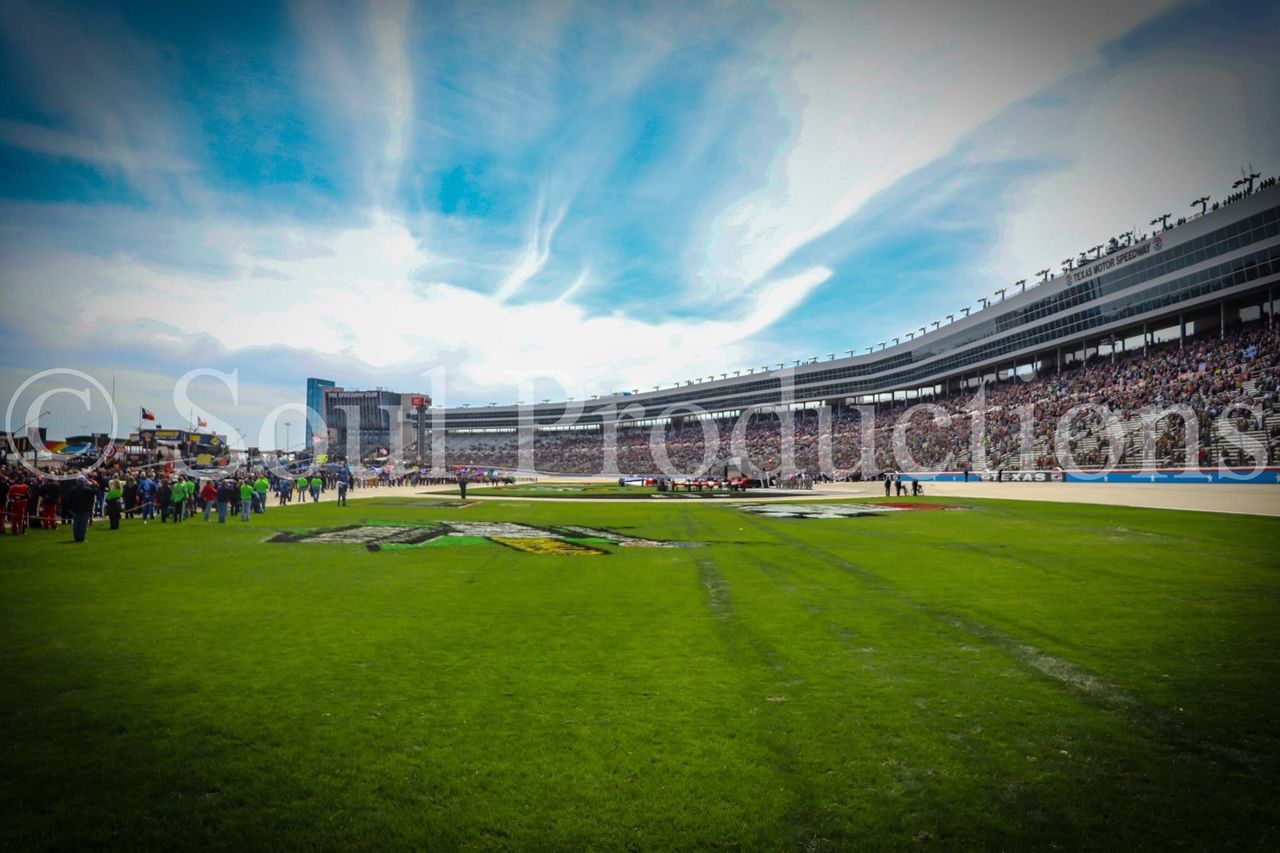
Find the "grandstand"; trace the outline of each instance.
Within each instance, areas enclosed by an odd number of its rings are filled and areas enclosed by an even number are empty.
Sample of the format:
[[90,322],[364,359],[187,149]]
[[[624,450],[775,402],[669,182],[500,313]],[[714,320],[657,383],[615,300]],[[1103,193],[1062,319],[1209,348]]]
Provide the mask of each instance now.
[[[1063,264],[1063,271],[1006,298],[1005,291],[965,317],[931,324],[857,356],[799,359],[791,367],[749,369],[728,377],[578,401],[434,410],[436,434],[446,439],[448,464],[516,467],[533,459],[538,470],[577,474],[641,473],[665,467],[653,455],[651,432],[659,432],[672,465],[691,474],[723,463],[719,448],[737,423],[751,460],[763,469],[792,467],[830,478],[861,477],[902,466],[902,446],[917,467],[1052,468],[1151,464],[1244,465],[1275,462],[1280,444],[1280,413],[1273,412],[1278,348],[1274,321],[1275,287],[1280,276],[1280,194],[1272,177],[1211,210],[1148,235],[1125,235]],[[1057,419],[1082,404],[1105,405],[1120,417],[1118,435],[1095,416],[1076,419],[1059,440]],[[1180,416],[1158,418],[1145,431],[1139,409],[1189,405],[1196,422],[1188,434]],[[975,394],[986,409],[985,440],[979,448],[971,439]],[[940,408],[914,414],[912,425],[895,438],[895,421],[923,401]],[[781,438],[794,424],[794,459]],[[1187,458],[1188,435],[1201,443],[1193,458]],[[874,405],[874,427],[862,424]]]

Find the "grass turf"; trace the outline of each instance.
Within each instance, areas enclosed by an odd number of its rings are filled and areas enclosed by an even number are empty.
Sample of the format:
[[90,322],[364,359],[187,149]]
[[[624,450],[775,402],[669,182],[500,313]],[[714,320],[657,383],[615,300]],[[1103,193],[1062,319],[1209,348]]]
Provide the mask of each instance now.
[[[1278,520],[1090,506],[964,501],[970,511],[899,513],[869,519],[795,520],[754,517],[726,505],[487,502],[461,509],[378,499],[277,509],[246,524],[127,525],[72,546],[68,528],[0,540],[0,756],[0,848],[128,847],[827,848],[935,844],[955,848],[1272,848],[1276,847],[1280,620]],[[370,552],[360,545],[264,543],[277,530],[336,527],[362,522],[497,521],[600,527],[642,537],[705,543],[690,549],[642,549],[592,542],[607,555],[565,558],[488,544]]]

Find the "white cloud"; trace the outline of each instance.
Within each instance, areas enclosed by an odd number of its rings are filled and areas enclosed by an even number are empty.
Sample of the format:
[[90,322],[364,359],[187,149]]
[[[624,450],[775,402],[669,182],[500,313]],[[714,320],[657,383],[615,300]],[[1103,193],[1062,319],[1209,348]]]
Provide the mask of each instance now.
[[350,21],[351,7],[315,2],[295,2],[293,15],[304,49],[304,76],[317,78],[311,95],[330,113],[353,147],[356,161],[363,169],[369,198],[376,204],[389,204],[399,181],[414,118],[414,92],[408,40],[412,22],[408,0],[364,3],[354,8],[360,19]]
[[7,121],[3,133],[6,142],[51,156],[70,158],[122,170],[133,187],[153,197],[183,196],[190,187],[185,177],[191,144],[180,131],[174,109],[164,96],[175,60],[134,35],[113,10],[99,6],[70,8],[59,2],[34,3],[9,3],[0,22],[0,43],[20,70],[28,94],[52,127]]
[[387,136],[383,149],[387,173],[383,179],[384,185],[393,189],[399,177],[399,171],[409,142],[408,137],[413,115],[413,86],[408,54],[408,40],[410,3],[406,0],[389,0],[372,4],[369,9],[369,16],[373,55],[377,68],[376,76],[382,85]]
[[46,156],[79,161],[99,165],[129,173],[136,173],[145,169],[161,172],[191,172],[196,168],[189,160],[163,151],[141,151],[133,148],[102,142],[76,134],[47,128],[24,122],[0,120],[0,142]]
[[1248,107],[1240,78],[1220,66],[1198,63],[1194,57],[1166,56],[1122,70],[1091,93],[1086,107],[1078,117],[1073,106],[1066,131],[1046,140],[1033,127],[1025,128],[1026,135],[1070,167],[1024,181],[1016,190],[1017,204],[1005,212],[1001,222],[1002,242],[992,253],[991,264],[1001,279],[1032,278],[1035,271],[1049,265],[1057,273],[1061,260],[1133,228],[1150,233],[1150,219],[1169,212],[1174,219],[1199,213],[1188,202],[1206,193],[1218,199],[1227,194],[1238,165],[1280,156],[1280,144],[1272,139],[1250,140],[1244,132]]
[[497,301],[504,301],[515,295],[526,283],[540,272],[550,258],[550,248],[556,232],[565,217],[567,209],[562,207],[552,214],[550,222],[544,222],[546,215],[546,207],[545,196],[540,195],[528,242],[515,263],[499,286],[495,295]]
[[794,3],[795,25],[781,32],[769,52],[788,58],[773,78],[782,110],[793,121],[793,134],[761,185],[707,221],[694,271],[702,294],[717,297],[747,289],[803,245],[843,222],[874,194],[950,149],[960,137],[1005,107],[1096,61],[1095,49],[1170,4],[1171,0],[1149,0],[1120,4],[1066,4],[1052,0],[1021,4],[1015,11],[1001,0],[959,4],[945,1],[857,4],[815,1]]
[[[353,368],[397,375],[414,374],[448,361],[461,388],[510,393],[519,372],[572,372],[586,393],[731,369],[758,359],[756,336],[795,309],[831,272],[819,267],[760,287],[755,298],[737,307],[725,306],[715,319],[673,319],[648,323],[617,312],[594,317],[565,297],[520,304],[444,282],[414,285],[414,273],[430,264],[431,256],[398,219],[379,212],[362,225],[329,229],[213,220],[190,228],[204,231],[230,267],[228,273],[153,265],[127,254],[110,257],[40,249],[11,251],[7,270],[8,314],[22,328],[60,330],[75,339],[101,341],[104,348],[174,343],[166,335],[206,335],[236,354],[253,347],[278,344],[354,360]],[[47,307],[51,304],[93,306],[93,310],[52,316]],[[135,230],[147,233],[147,216],[120,211],[122,217],[136,216]],[[244,363],[245,379],[252,382],[253,360]]]
[[568,301],[580,291],[588,283],[590,276],[590,269],[584,268],[575,280],[556,300],[557,303],[563,303]]

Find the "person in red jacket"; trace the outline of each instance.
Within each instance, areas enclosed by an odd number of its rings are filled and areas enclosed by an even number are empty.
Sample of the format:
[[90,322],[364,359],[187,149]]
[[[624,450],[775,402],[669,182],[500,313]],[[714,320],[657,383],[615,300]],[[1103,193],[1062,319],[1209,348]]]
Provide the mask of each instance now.
[[[28,503],[30,496],[30,488],[26,482],[17,478],[10,486],[7,497],[7,514],[13,536],[25,533],[27,521]],[[0,525],[4,523],[4,518],[0,518]]]
[[205,479],[202,487],[199,493],[199,498],[203,507],[203,521],[208,522],[211,518],[211,513],[216,501],[218,491],[211,479]]

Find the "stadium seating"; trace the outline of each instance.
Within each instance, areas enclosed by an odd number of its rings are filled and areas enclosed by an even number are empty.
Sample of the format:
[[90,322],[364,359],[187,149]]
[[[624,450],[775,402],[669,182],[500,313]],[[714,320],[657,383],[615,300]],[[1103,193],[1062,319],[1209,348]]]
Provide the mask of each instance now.
[[[895,451],[895,425],[906,415],[907,427],[898,431],[911,458],[923,470],[955,469],[964,464],[990,468],[1049,469],[1055,467],[1097,468],[1107,463],[1134,467],[1142,462],[1143,422],[1138,414],[1149,407],[1190,406],[1197,416],[1196,430],[1202,447],[1198,465],[1247,463],[1244,452],[1229,442],[1218,417],[1235,403],[1255,408],[1261,419],[1240,410],[1230,425],[1267,448],[1268,463],[1280,461],[1280,411],[1275,407],[1280,385],[1280,333],[1257,322],[1224,335],[1163,344],[1141,351],[1097,357],[1059,373],[1017,378],[984,387],[985,459],[974,457],[971,438],[972,414],[979,398],[972,392],[924,400],[944,411],[915,409],[915,400],[875,408],[875,458],[878,471],[903,469],[904,454]],[[830,414],[829,461],[826,465],[817,409],[793,411],[795,469],[817,477],[854,478],[861,476],[863,426],[858,408],[849,406]],[[692,421],[659,430],[660,442],[673,470],[691,475],[720,464],[731,454],[730,440],[737,418]],[[537,471],[567,474],[607,474],[603,435],[591,429],[535,433],[532,459]],[[448,465],[517,468],[521,462],[515,433],[448,433],[446,443]],[[783,458],[783,421],[773,413],[752,414],[742,434],[746,457],[761,470],[777,470]],[[651,428],[623,428],[617,434],[617,473],[642,474],[662,470],[662,460],[655,457]],[[1155,424],[1154,448],[1157,465],[1174,466],[1186,463],[1181,418],[1165,417]],[[1056,436],[1060,418],[1083,403],[1106,407],[1121,420],[1121,434],[1115,443],[1100,417],[1073,417],[1067,443],[1072,459],[1059,458]],[[1024,449],[1022,413],[1027,405],[1034,406],[1029,448]],[[716,446],[705,457],[708,437]]]

